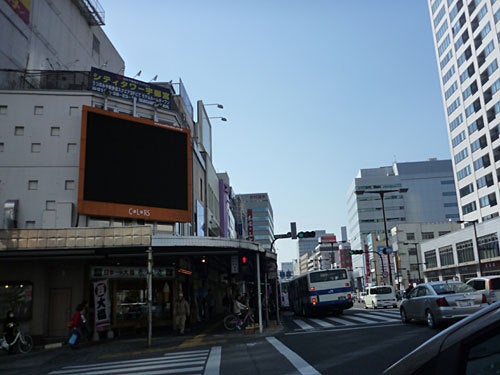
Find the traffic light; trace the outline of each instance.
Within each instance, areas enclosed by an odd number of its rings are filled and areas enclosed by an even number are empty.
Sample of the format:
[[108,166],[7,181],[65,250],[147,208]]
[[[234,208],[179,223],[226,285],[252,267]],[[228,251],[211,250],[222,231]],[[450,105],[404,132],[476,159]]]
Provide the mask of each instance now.
[[301,239],[302,238],[312,238],[316,237],[315,231],[302,231],[298,233],[297,234],[297,238]]
[[362,250],[350,250],[350,254],[353,255],[358,254],[362,254],[365,252]]
[[246,265],[248,262],[248,257],[244,255],[241,257],[241,261],[242,265]]

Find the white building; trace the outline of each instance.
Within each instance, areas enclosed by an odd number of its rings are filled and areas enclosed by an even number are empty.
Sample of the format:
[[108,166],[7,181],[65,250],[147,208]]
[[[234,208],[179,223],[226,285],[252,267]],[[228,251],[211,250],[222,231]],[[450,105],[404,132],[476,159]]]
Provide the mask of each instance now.
[[444,108],[459,207],[462,220],[482,222],[498,216],[500,211],[498,203],[500,191],[499,181],[500,155],[500,115],[500,92],[500,72],[499,68],[500,52],[498,36],[500,15],[500,3],[493,1],[456,1],[428,0]]

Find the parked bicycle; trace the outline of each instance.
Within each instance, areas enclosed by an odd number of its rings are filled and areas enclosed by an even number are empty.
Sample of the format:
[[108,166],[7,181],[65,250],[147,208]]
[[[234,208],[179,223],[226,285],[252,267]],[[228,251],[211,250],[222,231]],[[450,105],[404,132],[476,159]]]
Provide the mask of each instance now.
[[31,351],[33,347],[33,340],[31,336],[27,334],[22,333],[20,329],[17,329],[17,333],[12,342],[8,342],[4,335],[0,339],[0,347],[7,351],[13,347],[15,352],[17,350],[22,353],[27,353]]
[[243,318],[241,318],[237,315],[232,313],[232,314],[227,315],[224,319],[224,325],[227,330],[243,329],[249,324],[255,323],[254,322],[254,316],[251,310],[247,309],[245,314]]

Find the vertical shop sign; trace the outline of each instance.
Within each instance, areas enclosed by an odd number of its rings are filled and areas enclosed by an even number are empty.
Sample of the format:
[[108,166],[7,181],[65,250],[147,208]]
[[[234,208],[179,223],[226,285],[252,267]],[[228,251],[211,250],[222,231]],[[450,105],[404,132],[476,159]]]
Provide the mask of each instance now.
[[253,213],[252,209],[248,209],[247,212],[247,221],[248,229],[247,227],[248,235],[248,240],[250,241],[254,241],[253,224]]
[[99,332],[108,330],[110,326],[110,303],[108,281],[107,279],[105,280],[101,280],[93,283],[94,285],[94,294],[95,316],[95,331]]

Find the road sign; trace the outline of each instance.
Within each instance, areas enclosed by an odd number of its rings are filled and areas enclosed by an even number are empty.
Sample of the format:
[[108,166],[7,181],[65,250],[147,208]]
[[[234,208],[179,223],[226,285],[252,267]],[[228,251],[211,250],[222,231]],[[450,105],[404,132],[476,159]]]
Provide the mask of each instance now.
[[384,253],[384,249],[387,249],[387,252],[384,254],[390,254],[394,251],[393,250],[391,246],[380,245],[382,246],[377,246],[377,253],[380,253],[378,254]]

